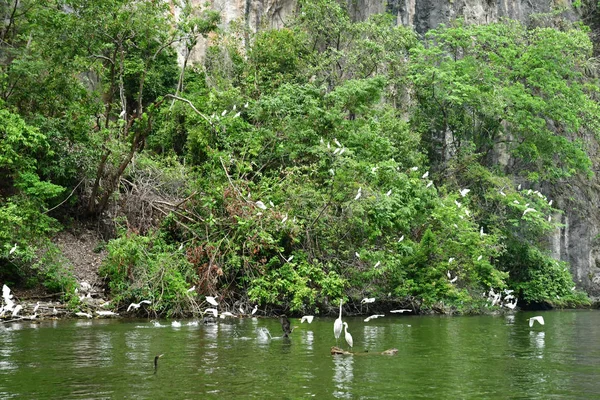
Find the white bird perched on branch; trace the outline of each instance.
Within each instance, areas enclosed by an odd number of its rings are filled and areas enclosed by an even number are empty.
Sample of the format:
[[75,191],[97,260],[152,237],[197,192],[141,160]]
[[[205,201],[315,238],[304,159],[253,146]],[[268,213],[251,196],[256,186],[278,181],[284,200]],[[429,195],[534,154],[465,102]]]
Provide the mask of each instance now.
[[396,310],[390,310],[391,313],[397,313],[412,312],[412,310],[410,309],[398,309]]
[[536,321],[542,325],[545,325],[545,322],[543,317],[541,316],[536,316],[528,319],[529,323],[529,326],[532,327],[535,321]]
[[426,179],[429,175],[429,171],[427,171],[422,175],[422,179]]
[[210,296],[206,296],[206,301],[211,304],[215,306],[218,306],[218,302],[216,301],[214,297]]
[[375,264],[374,268],[380,267],[378,266],[382,263],[379,261]]
[[251,314],[254,315],[256,313],[258,309],[258,305],[255,305],[255,306],[252,311]]
[[465,197],[470,191],[470,189],[464,188],[466,189],[462,189],[458,192],[460,193],[461,197]]
[[522,217],[523,215],[524,217],[527,213],[531,212],[533,212],[537,211],[533,208],[527,208],[523,213]]
[[364,298],[361,300],[361,304],[365,304],[374,303],[376,299],[374,298]]
[[15,243],[13,247],[10,249],[9,254],[9,255],[15,252],[17,248],[17,243]]
[[358,200],[361,197],[362,193],[362,189],[360,186],[357,193],[357,195],[356,195],[354,200]]
[[195,289],[195,286],[193,286],[187,290],[188,294],[190,292],[195,291],[196,287]]
[[305,321],[310,324],[311,323],[312,323],[314,316],[310,315],[306,315],[308,316],[302,316],[301,321],[301,323],[304,323]]
[[343,322],[344,329],[345,335],[345,339],[349,346],[350,347],[352,348],[353,346],[353,340],[352,336],[347,330],[348,324],[345,322]]
[[131,303],[128,308],[127,311],[128,313],[132,308],[138,310],[142,304],[151,304],[151,301],[147,300],[143,300],[139,303]]
[[18,315],[18,314],[21,310],[23,307],[21,305],[17,305],[12,312],[12,316],[14,317]]

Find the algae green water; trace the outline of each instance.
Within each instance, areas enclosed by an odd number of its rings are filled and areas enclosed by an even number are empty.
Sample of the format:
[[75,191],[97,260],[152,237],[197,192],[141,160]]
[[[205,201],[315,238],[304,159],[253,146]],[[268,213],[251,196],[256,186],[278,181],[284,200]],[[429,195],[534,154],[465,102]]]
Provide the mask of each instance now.
[[[168,321],[160,321],[162,328],[146,320],[131,321],[107,320],[5,324],[0,327],[0,398],[37,399],[234,399],[245,398],[266,399],[341,398],[364,399],[426,398],[489,399],[511,398],[534,399],[600,399],[600,312],[587,310],[534,313],[518,313],[512,316],[441,317],[437,316],[388,316],[366,322],[361,318],[344,318],[354,338],[354,350],[362,355],[330,356],[330,347],[336,344],[333,334],[333,318],[316,318],[310,325],[291,318],[296,328],[289,339],[276,338],[282,330],[277,319],[222,319],[215,325],[194,324],[193,320],[182,321],[182,326],[174,329]],[[530,327],[526,319],[534,315],[543,315],[547,324]],[[398,348],[397,355],[385,356],[374,353],[391,348]],[[164,354],[155,373],[153,362],[156,354]],[[268,328],[274,339],[260,333],[260,328]]]

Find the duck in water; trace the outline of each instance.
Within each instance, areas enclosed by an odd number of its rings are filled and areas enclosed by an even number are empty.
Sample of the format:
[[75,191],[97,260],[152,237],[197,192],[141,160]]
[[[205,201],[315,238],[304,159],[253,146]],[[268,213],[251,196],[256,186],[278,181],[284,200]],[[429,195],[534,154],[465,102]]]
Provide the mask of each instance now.
[[280,318],[280,324],[281,322],[283,333],[284,331],[283,337],[289,337],[290,332],[291,334],[291,329],[290,322],[286,316],[287,315],[281,315]]

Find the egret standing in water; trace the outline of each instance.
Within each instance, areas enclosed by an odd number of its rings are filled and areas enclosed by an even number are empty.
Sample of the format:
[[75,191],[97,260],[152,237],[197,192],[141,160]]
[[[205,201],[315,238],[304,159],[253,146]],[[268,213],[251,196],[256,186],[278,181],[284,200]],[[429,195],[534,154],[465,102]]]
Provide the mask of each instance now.
[[335,320],[334,325],[334,334],[337,344],[337,341],[341,335],[343,325],[342,318],[342,306],[343,302],[341,299],[340,302],[339,317]]
[[351,349],[353,346],[353,340],[352,336],[347,330],[348,324],[345,322],[343,322],[344,329],[345,335],[345,339],[347,343],[350,347]]
[[283,337],[289,337],[290,332],[291,334],[291,329],[290,322],[286,316],[287,315],[281,315],[280,318],[280,324],[281,322],[283,333],[284,331]]

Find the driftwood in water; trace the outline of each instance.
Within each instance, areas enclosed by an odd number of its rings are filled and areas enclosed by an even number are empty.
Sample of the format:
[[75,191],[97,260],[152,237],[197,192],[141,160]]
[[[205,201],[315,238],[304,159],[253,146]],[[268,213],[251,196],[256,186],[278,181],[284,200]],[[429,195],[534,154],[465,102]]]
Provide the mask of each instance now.
[[361,352],[359,353],[349,352],[335,346],[331,347],[331,354],[334,355],[366,355],[371,354],[388,355],[392,355],[397,354],[398,350],[394,348],[393,349],[389,349],[382,352]]

